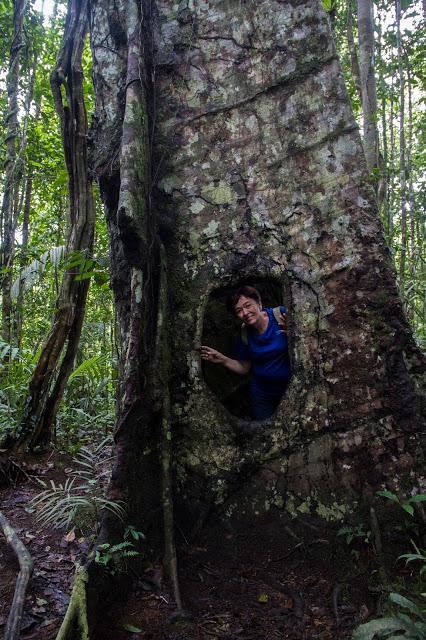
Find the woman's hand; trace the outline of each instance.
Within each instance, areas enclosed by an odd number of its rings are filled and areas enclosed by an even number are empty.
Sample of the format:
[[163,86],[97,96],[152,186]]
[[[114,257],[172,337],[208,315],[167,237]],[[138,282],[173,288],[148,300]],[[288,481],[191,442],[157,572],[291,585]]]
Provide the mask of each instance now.
[[220,352],[214,349],[207,346],[201,346],[201,358],[210,362],[217,364],[224,364],[226,359],[224,355]]
[[280,319],[278,323],[280,328],[286,333],[287,331],[287,320],[286,313],[281,312],[280,315]]
[[201,358],[215,364],[221,364],[231,371],[240,375],[246,375],[250,370],[252,364],[248,361],[241,361],[230,358],[218,351],[207,346],[201,346],[200,352],[201,354]]

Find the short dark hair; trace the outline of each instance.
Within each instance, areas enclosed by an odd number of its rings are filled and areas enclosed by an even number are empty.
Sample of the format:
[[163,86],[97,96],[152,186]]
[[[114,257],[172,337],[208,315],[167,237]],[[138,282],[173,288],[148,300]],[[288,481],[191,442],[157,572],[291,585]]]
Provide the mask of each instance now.
[[250,298],[254,300],[259,304],[261,304],[261,299],[260,295],[258,291],[255,287],[249,285],[245,285],[233,291],[228,297],[226,302],[228,311],[235,314],[235,307],[240,297],[243,296]]

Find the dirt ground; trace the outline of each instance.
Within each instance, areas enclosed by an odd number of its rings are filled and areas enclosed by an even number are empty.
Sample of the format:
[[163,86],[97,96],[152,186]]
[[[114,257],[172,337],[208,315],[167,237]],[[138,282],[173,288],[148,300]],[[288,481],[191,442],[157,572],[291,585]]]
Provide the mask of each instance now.
[[[190,543],[182,537],[179,543],[179,571],[185,615],[177,615],[170,592],[155,566],[148,565],[135,582],[133,592],[123,603],[117,593],[112,593],[93,640],[120,640],[140,638],[147,640],[212,640],[216,639],[271,640],[279,639],[304,640],[326,640],[350,638],[354,627],[375,612],[379,596],[377,567],[372,547],[364,542],[348,545],[343,536],[337,536],[338,526],[307,516],[295,519],[278,512],[254,524],[240,523],[233,530],[218,523],[209,522],[197,538]],[[75,563],[87,553],[89,540],[68,535],[66,531],[42,529],[36,524],[28,506],[30,499],[41,490],[36,477],[59,482],[65,478],[69,460],[57,458],[22,463],[26,474],[16,485],[0,491],[1,509],[26,545],[34,559],[34,570],[27,594],[21,636],[23,640],[51,640],[55,637],[68,604]],[[12,599],[19,564],[0,534],[0,634],[4,627]]]
[[182,594],[187,617],[176,616],[170,593],[164,588],[144,592],[143,579],[139,582],[131,598],[122,603],[118,601],[109,609],[95,635],[96,640],[124,640],[132,636],[122,628],[130,625],[142,631],[133,636],[153,640],[209,640],[216,638],[255,640],[294,639],[330,639],[350,638],[354,627],[369,614],[374,607],[375,596],[368,588],[372,582],[366,565],[354,564],[340,540],[336,543],[336,529],[325,526],[322,522],[305,519],[303,523],[291,521],[285,517],[261,522],[254,526],[231,532],[218,525],[208,527],[193,544],[180,546],[179,563]]
[[[87,539],[66,539],[66,532],[60,530],[44,529],[37,525],[29,503],[32,498],[43,489],[38,480],[59,482],[63,482],[67,475],[64,470],[70,465],[70,459],[65,456],[45,456],[18,461],[23,473],[18,473],[18,479],[9,487],[0,489],[0,508],[32,556],[34,563],[33,573],[27,592],[21,629],[22,640],[50,640],[55,638],[68,604],[76,563],[86,552],[89,544]],[[13,597],[19,566],[17,559],[0,531],[0,637],[6,623]]]

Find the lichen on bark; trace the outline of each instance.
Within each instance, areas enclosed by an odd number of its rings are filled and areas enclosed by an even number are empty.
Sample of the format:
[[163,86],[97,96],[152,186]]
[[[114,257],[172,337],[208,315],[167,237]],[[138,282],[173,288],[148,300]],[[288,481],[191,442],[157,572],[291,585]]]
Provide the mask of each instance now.
[[[172,328],[172,398],[177,449],[177,488],[185,505],[224,504],[239,483],[248,486],[249,468],[258,496],[270,491],[262,476],[270,461],[280,460],[280,469],[270,487],[280,486],[278,501],[285,502],[286,491],[309,494],[320,483],[325,493],[334,486],[350,493],[386,477],[392,467],[389,459],[398,439],[408,442],[406,431],[416,430],[421,411],[414,380],[404,365],[404,353],[416,354],[396,290],[393,274],[366,169],[359,134],[350,107],[326,16],[318,3],[247,2],[244,8],[227,2],[175,5],[164,0],[157,3],[156,39],[157,121],[156,155],[163,158],[158,183],[162,213],[173,220],[173,233],[166,246],[171,267],[171,294],[175,312]],[[272,278],[287,285],[295,373],[277,414],[267,423],[250,427],[229,414],[206,387],[197,350],[202,338],[203,316],[211,291],[249,279]],[[299,472],[298,451],[303,458],[303,473]],[[378,455],[375,440],[385,443]],[[251,431],[252,435],[241,440],[241,431]]]

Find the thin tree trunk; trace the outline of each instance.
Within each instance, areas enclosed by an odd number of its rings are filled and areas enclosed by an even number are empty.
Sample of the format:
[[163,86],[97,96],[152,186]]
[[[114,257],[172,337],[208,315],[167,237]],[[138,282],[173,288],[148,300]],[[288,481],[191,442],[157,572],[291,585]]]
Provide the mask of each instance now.
[[[29,223],[31,207],[31,201],[33,182],[32,176],[27,175],[24,181],[23,194],[23,205],[22,238],[19,265],[20,275],[27,263],[27,250],[29,238]],[[25,103],[25,113],[22,131],[22,137],[19,155],[22,161],[27,145],[29,118],[31,106],[33,98],[37,67],[37,51],[34,51],[32,73]],[[23,284],[20,276],[19,290],[15,305],[12,324],[13,328],[12,334],[13,338],[13,343],[19,348],[21,341],[21,337],[23,318]],[[34,122],[36,123],[39,119],[41,111],[41,95],[37,101]],[[18,216],[22,208],[21,204],[16,216],[16,226],[18,221]]]
[[401,226],[400,258],[399,271],[399,282],[402,294],[404,285],[407,247],[407,213],[406,208],[407,204],[406,181],[406,164],[405,133],[404,129],[405,125],[405,81],[403,67],[403,57],[401,31],[401,0],[396,0],[395,9],[396,14],[397,36],[398,66],[400,100],[399,109],[399,164],[400,186]]
[[[361,87],[363,119],[363,141],[368,170],[370,173],[379,168],[379,151],[377,121],[377,102],[374,63],[374,26],[373,5],[372,0],[358,0],[358,25],[359,59]],[[375,182],[376,186],[377,192],[377,182]]]
[[390,247],[393,247],[394,233],[393,208],[394,179],[395,167],[395,134],[393,117],[394,119],[394,91],[393,78],[391,82],[390,101],[390,162],[389,183],[387,203],[388,217],[388,242]]
[[412,98],[411,72],[409,59],[407,54],[405,51],[405,66],[407,74],[408,98],[408,133],[407,156],[408,191],[409,210],[410,222],[410,251],[409,255],[410,263],[410,273],[414,276],[415,271],[416,253],[416,239],[415,216],[416,206],[412,170],[412,148],[414,143],[413,136],[413,121]]
[[[31,200],[33,181],[32,177],[27,177],[26,181],[24,209],[22,227],[22,238],[20,260],[20,270],[21,274],[27,263],[27,253],[29,237],[29,223],[31,207]],[[18,348],[20,347],[22,335],[23,315],[23,286],[22,279],[20,279],[19,291],[16,302],[13,320],[13,330],[14,342]]]
[[346,21],[348,47],[350,55],[351,65],[351,73],[354,84],[361,104],[362,104],[362,100],[361,83],[359,62],[354,40],[353,29],[353,19],[352,0],[347,0],[346,8],[347,14],[347,23]]
[[388,164],[388,151],[387,128],[386,107],[387,101],[385,81],[383,75],[382,52],[382,34],[381,17],[379,13],[378,26],[377,50],[378,52],[378,65],[376,65],[376,71],[378,74],[378,79],[381,96],[381,102],[382,142],[382,153],[379,148],[379,162],[380,172],[377,192],[379,209],[382,216],[382,219],[386,225],[389,216],[388,209],[389,202],[388,199],[388,181],[389,177]]
[[2,270],[0,278],[0,286],[2,297],[2,337],[5,342],[11,343],[11,330],[12,302],[10,292],[12,281],[12,268],[16,225],[14,207],[16,195],[16,182],[18,170],[16,143],[19,133],[18,110],[18,99],[21,51],[22,47],[22,35],[24,15],[26,8],[26,0],[15,0],[13,22],[14,26],[13,37],[10,53],[9,69],[7,79],[8,109],[5,125],[7,133],[5,143],[6,148],[5,157],[5,180],[2,207],[2,241],[0,266]]
[[[69,201],[70,230],[67,246],[68,254],[80,254],[85,258],[90,257],[93,249],[94,227],[94,210],[90,180],[87,168],[87,120],[83,92],[82,53],[88,22],[88,1],[70,0],[63,42],[56,68],[52,74],[51,82],[56,108],[60,117],[64,150],[69,179]],[[31,449],[39,445],[45,446],[50,440],[55,415],[73,364],[81,332],[89,283],[89,279],[78,280],[75,267],[66,269],[60,288],[53,326],[45,344],[29,385],[29,405],[18,435],[17,448],[23,448],[29,443]],[[65,101],[62,91],[67,96]]]

